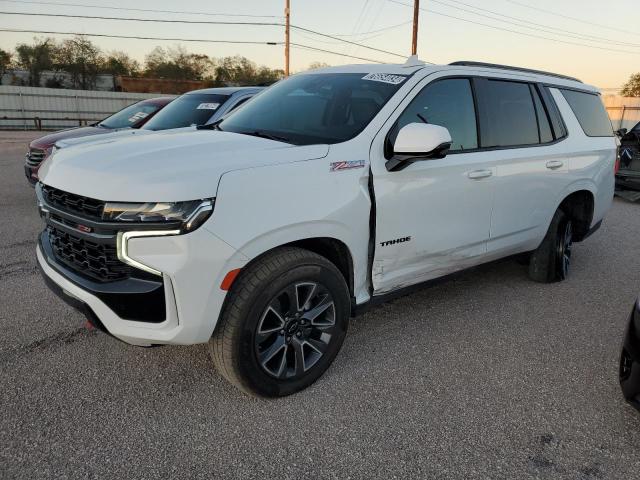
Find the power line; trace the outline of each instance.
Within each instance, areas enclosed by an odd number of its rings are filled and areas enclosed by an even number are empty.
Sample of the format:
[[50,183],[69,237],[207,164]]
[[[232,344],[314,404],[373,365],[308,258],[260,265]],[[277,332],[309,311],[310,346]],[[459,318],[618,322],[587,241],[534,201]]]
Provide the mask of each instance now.
[[360,47],[369,49],[373,51],[384,53],[402,58],[406,58],[408,56],[401,54],[397,53],[386,50],[380,49],[352,41],[339,38],[339,37],[319,32],[309,29],[297,26],[292,25],[291,28],[324,37],[339,41]]
[[0,0],[0,1],[5,2],[23,4],[59,6],[66,6],[112,10],[129,11],[148,12],[159,13],[182,14],[195,15],[216,16],[239,17],[264,18],[282,18],[282,16],[270,15],[240,14],[216,13],[189,11],[161,10],[155,9],[130,8],[122,7],[115,7],[91,4],[82,4],[57,2],[37,1],[15,0]]
[[157,37],[135,36],[126,35],[106,34],[71,32],[65,32],[41,30],[12,29],[0,28],[0,32],[41,34],[74,35],[90,37],[118,38],[125,39],[148,40],[174,41],[191,42],[216,43],[231,44],[241,44],[264,45],[275,46],[284,44],[283,42],[255,41],[231,40],[199,39],[179,38]]
[[97,16],[74,14],[43,13],[29,12],[14,12],[0,11],[0,15],[35,16],[53,17],[64,18],[89,19],[110,20],[130,21],[152,23],[171,23],[194,24],[230,25],[246,25],[269,26],[284,26],[284,23],[272,22],[259,22],[237,21],[226,21],[218,20],[214,21],[198,20],[157,19],[153,19],[136,17],[121,17]]
[[[91,37],[129,39],[142,40],[173,41],[187,42],[210,43],[237,44],[267,45],[272,46],[283,45],[283,42],[255,41],[227,40],[205,39],[185,38],[163,37],[132,36],[128,35],[105,34],[93,33],[65,32],[46,30],[7,29],[7,28],[0,28],[0,32],[40,34],[57,35],[77,35]],[[295,43],[290,43],[293,47],[309,50],[318,51],[350,58],[368,61],[375,63],[385,63],[378,60],[369,58],[345,54],[308,45]]]
[[456,0],[449,0],[458,5],[453,5],[449,3],[439,0],[431,0],[432,3],[436,3],[448,7],[460,10],[476,15],[513,25],[513,23],[460,7],[459,5],[465,5],[471,8],[509,19],[514,20],[518,22],[537,26],[543,28],[536,28],[525,25],[517,25],[522,27],[553,34],[566,36],[570,38],[574,38],[589,41],[600,41],[617,45],[636,47],[640,47],[640,44],[629,43],[598,36],[590,35],[541,24],[517,17],[507,15]]
[[[38,16],[64,18],[95,19],[102,20],[109,20],[130,21],[150,23],[194,24],[219,25],[235,25],[276,26],[284,26],[284,23],[274,22],[258,22],[236,21],[220,21],[190,20],[162,19],[154,19],[134,17],[118,17],[69,14],[43,13],[27,12],[14,12],[0,11],[0,14],[7,15],[30,16]],[[340,41],[347,44],[354,45],[374,51],[404,58],[407,56],[401,54],[374,47],[312,30],[307,28],[291,25],[291,28],[331,39]]]
[[[560,39],[547,37],[530,33],[510,29],[463,18],[424,8],[421,8],[421,10],[437,15],[461,21],[494,29],[508,32],[524,36],[546,40],[554,42],[602,50],[635,55],[640,55],[640,52],[636,52],[605,47],[593,45],[589,45]],[[387,1],[407,7],[413,8],[412,6],[396,0],[387,0]]]
[[332,54],[344,57],[346,57],[368,61],[374,63],[385,63],[378,60],[373,59],[369,58],[356,56],[338,52],[324,49],[310,46],[291,42],[293,43],[289,44],[293,47],[309,50],[312,50]]
[[620,32],[625,33],[632,34],[637,36],[640,35],[637,31],[631,31],[593,22],[562,14],[552,11],[529,5],[513,0],[504,0],[510,3],[542,12],[551,15],[571,20],[585,24],[598,27]]
[[[375,33],[382,32],[404,26],[413,22],[411,21],[408,21],[388,26],[366,32],[363,32],[355,34],[333,34],[338,37],[342,37],[363,36]],[[368,38],[374,38],[373,36]],[[359,41],[363,41],[361,38]]]

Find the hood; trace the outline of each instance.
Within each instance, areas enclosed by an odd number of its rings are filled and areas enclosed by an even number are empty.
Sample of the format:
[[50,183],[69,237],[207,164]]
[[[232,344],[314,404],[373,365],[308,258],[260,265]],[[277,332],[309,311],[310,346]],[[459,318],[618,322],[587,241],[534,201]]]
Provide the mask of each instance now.
[[30,147],[44,150],[52,146],[57,142],[66,139],[81,137],[88,137],[98,135],[111,133],[114,130],[98,127],[87,126],[89,127],[82,127],[63,130],[43,136],[31,142]]
[[104,130],[103,134],[98,137],[92,136],[73,137],[61,139],[55,142],[55,146],[60,149],[82,144],[100,142],[108,142],[114,140],[112,139],[125,138],[134,135],[152,133],[149,131],[143,131],[139,129],[121,129],[117,130],[99,129],[100,130]]
[[280,142],[252,136],[220,131],[201,130],[167,134],[139,135],[102,142],[84,144],[57,151],[45,162],[39,172],[39,178],[43,183],[65,191],[105,201],[143,202],[158,201],[181,201],[215,197],[220,177],[229,171],[276,164],[316,159],[326,156],[329,149],[328,145],[295,146]]
[[165,134],[189,131],[195,131],[197,127],[183,127],[183,128],[163,130],[129,129],[111,131],[107,131],[107,133],[98,137],[90,136],[78,138],[64,139],[55,143],[55,146],[60,149],[88,143],[100,144],[109,143],[116,139],[121,139],[133,136],[155,134]]

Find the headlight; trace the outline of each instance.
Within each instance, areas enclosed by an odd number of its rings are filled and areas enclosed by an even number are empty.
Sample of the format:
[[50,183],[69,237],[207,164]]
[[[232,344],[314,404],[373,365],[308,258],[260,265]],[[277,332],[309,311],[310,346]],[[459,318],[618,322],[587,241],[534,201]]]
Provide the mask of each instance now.
[[212,215],[215,199],[189,201],[174,202],[140,203],[110,202],[105,203],[102,217],[104,221],[142,223],[150,222],[163,223],[170,223],[181,222],[181,231],[186,232],[194,230],[204,223]]

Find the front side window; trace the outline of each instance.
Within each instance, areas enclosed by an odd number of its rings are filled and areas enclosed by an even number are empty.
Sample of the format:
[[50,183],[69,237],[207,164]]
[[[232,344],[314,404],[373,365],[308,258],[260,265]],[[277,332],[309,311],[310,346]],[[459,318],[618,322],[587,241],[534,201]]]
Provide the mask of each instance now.
[[539,136],[536,112],[529,84],[509,81],[489,80],[483,86],[483,96],[487,110],[486,115],[487,121],[490,126],[489,130],[483,138],[483,147],[508,147],[539,144]]
[[614,135],[611,122],[599,95],[585,92],[580,92],[572,90],[560,89],[563,95],[567,101],[578,120],[585,134],[592,137],[610,137]]
[[399,118],[394,130],[395,136],[400,129],[410,123],[418,123],[422,122],[442,126],[449,130],[452,140],[451,151],[464,151],[478,148],[476,117],[473,95],[469,79],[462,79],[457,78],[440,80],[426,86],[412,101]]
[[135,128],[147,117],[157,112],[162,106],[149,103],[141,103],[141,102],[129,106],[110,116],[100,122],[99,126],[110,129]]
[[249,135],[262,136],[298,145],[304,145],[324,143],[333,144],[346,141],[354,137],[362,131],[406,80],[409,76],[401,75],[353,73],[304,74],[293,76],[272,86],[218,125],[221,130]]
[[224,102],[228,100],[229,95],[209,94],[192,93],[190,94],[185,94],[174,100],[147,123],[144,127],[145,130],[163,130],[193,126],[194,125],[204,125],[213,116],[215,112]]

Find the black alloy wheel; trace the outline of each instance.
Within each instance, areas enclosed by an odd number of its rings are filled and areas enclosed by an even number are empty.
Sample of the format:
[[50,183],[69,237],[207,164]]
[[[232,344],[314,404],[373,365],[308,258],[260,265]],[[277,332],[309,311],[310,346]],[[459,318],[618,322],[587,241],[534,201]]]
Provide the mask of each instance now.
[[335,304],[330,292],[320,283],[309,281],[292,283],[274,297],[261,316],[255,336],[255,352],[259,363],[266,373],[278,379],[293,379],[300,378],[322,358],[332,338],[336,320]]

